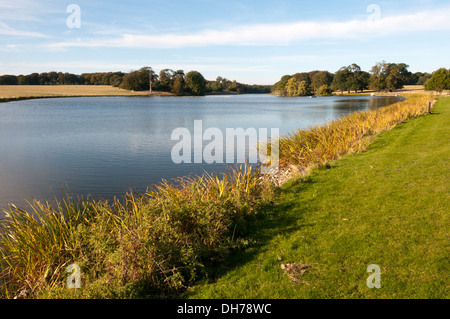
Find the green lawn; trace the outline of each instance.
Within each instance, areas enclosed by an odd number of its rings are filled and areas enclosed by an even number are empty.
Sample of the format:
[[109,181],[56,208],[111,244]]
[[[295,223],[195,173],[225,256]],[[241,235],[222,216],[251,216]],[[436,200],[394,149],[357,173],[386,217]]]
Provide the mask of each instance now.
[[[450,98],[441,98],[433,109],[433,114],[410,120],[397,126],[394,130],[380,134],[365,153],[351,154],[320,169],[315,170],[306,178],[294,180],[285,185],[280,193],[278,203],[265,212],[265,217],[254,225],[250,238],[251,245],[244,251],[237,253],[216,271],[216,277],[189,289],[183,297],[196,298],[449,298],[450,269],[449,262],[450,226],[449,214],[450,210]],[[280,266],[288,263],[312,265],[293,283]],[[366,270],[371,263],[381,267],[381,288],[368,289],[366,280],[369,275]]]

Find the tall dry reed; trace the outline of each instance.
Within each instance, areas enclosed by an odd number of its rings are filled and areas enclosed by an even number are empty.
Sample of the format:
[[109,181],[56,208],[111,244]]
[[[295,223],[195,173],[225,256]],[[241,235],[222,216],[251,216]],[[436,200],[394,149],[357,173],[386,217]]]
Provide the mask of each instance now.
[[317,164],[322,164],[338,158],[342,155],[351,152],[359,152],[365,150],[370,141],[370,137],[392,128],[396,125],[408,119],[428,113],[428,101],[432,98],[427,95],[411,95],[404,101],[387,106],[374,111],[367,111],[354,113],[344,117],[339,118],[323,126],[316,126],[306,130],[298,130],[279,139],[280,165],[285,166],[292,164],[305,168]]
[[204,267],[222,261],[234,247],[242,242],[240,237],[245,234],[246,226],[254,217],[261,205],[269,201],[271,197],[271,188],[261,184],[258,172],[250,166],[235,167],[223,175],[205,173],[201,176],[179,178],[174,183],[164,182],[143,194],[129,193],[121,199],[115,199],[111,202],[85,199],[62,198],[57,204],[43,203],[36,201],[30,203],[31,213],[12,205],[7,212],[8,216],[2,223],[4,231],[0,236],[0,250],[2,297],[12,298],[25,290],[30,296],[36,296],[43,291],[60,293],[66,291],[67,266],[74,263],[78,264],[82,270],[83,296],[96,298],[127,297],[140,295],[146,291],[175,291],[207,274]]

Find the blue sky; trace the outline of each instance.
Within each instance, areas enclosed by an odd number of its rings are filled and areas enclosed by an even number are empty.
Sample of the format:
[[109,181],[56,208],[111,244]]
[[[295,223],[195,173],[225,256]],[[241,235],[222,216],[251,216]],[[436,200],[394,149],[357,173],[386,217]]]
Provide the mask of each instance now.
[[[450,5],[449,1],[418,0],[378,1],[374,0],[314,1],[270,0],[247,1],[223,0],[174,1],[162,0],[139,1],[31,0],[0,0],[0,74],[28,74],[34,72],[60,71],[73,73],[115,71],[127,72],[147,65],[158,71],[165,68],[200,71],[207,79],[212,80],[219,76],[249,84],[272,84],[285,74],[315,70],[337,71],[341,67],[355,63],[368,72],[376,62],[408,63],[412,72],[431,72],[441,67],[450,67],[450,40]],[[66,22],[71,13],[66,10],[71,3],[80,7],[80,27],[70,28]]]

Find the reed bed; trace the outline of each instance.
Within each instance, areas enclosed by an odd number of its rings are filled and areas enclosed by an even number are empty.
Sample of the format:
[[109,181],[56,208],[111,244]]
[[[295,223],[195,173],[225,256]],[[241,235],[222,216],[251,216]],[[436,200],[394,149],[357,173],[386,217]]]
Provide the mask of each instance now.
[[[209,275],[211,269],[216,265],[223,262],[234,249],[246,245],[247,228],[258,215],[264,205],[270,205],[275,195],[273,186],[268,180],[261,177],[258,169],[246,165],[230,169],[225,175],[204,174],[200,176],[178,178],[175,182],[165,181],[142,194],[130,192],[124,198],[108,201],[83,198],[62,197],[56,204],[44,203],[37,201],[30,202],[30,211],[11,205],[7,212],[7,218],[1,221],[0,244],[0,297],[11,298],[17,296],[41,298],[47,297],[68,298],[129,298],[172,294]],[[355,113],[336,120],[324,126],[298,131],[281,138],[279,144],[280,166],[296,165],[304,168],[338,158],[347,152],[358,152],[366,149],[371,137],[408,119],[427,113],[429,95],[410,96],[405,101],[382,108],[376,111]],[[75,263],[81,268],[82,289],[67,289],[67,266]]]
[[279,139],[279,148],[280,166],[285,167],[291,165],[296,165],[300,167],[305,168],[316,165],[322,165],[328,161],[337,159],[341,156],[350,152],[360,152],[366,149],[371,140],[371,137],[394,127],[398,124],[408,119],[428,113],[428,101],[432,98],[427,95],[411,95],[406,100],[372,111],[357,112],[330,122],[326,125],[313,127],[307,130],[298,130]]
[[114,199],[111,203],[91,199],[76,199],[66,196],[55,205],[35,201],[30,203],[31,213],[12,205],[7,212],[7,218],[2,221],[3,232],[0,239],[2,297],[11,298],[20,295],[42,297],[49,293],[54,297],[72,296],[66,286],[66,280],[69,275],[66,271],[68,265],[75,263],[81,268],[82,292],[76,297],[97,298],[124,298],[141,296],[152,292],[157,295],[177,291],[199,278],[207,275],[206,268],[223,261],[233,249],[245,243],[243,239],[247,224],[254,218],[259,208],[271,199],[271,188],[262,184],[258,173],[250,166],[246,165],[230,169],[225,175],[204,174],[200,176],[178,178],[175,183],[164,182],[143,194],[129,193],[122,199]]

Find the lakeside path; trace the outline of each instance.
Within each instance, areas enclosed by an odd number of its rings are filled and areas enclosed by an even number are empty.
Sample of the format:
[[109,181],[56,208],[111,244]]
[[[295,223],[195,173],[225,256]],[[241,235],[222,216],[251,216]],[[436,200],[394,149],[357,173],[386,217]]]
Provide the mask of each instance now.
[[[238,253],[217,271],[217,279],[191,288],[183,297],[190,298],[372,298],[449,298],[450,267],[449,254],[450,222],[450,188],[448,182],[450,178],[450,98],[440,98],[433,108],[432,114],[409,120],[399,125],[391,131],[380,134],[366,152],[347,155],[323,168],[314,170],[309,176],[292,180],[283,187],[277,203],[252,229],[250,240],[253,244],[244,251]],[[368,288],[367,279],[372,273],[367,273],[367,267],[373,264],[378,265],[381,271],[380,282],[382,288]]]

